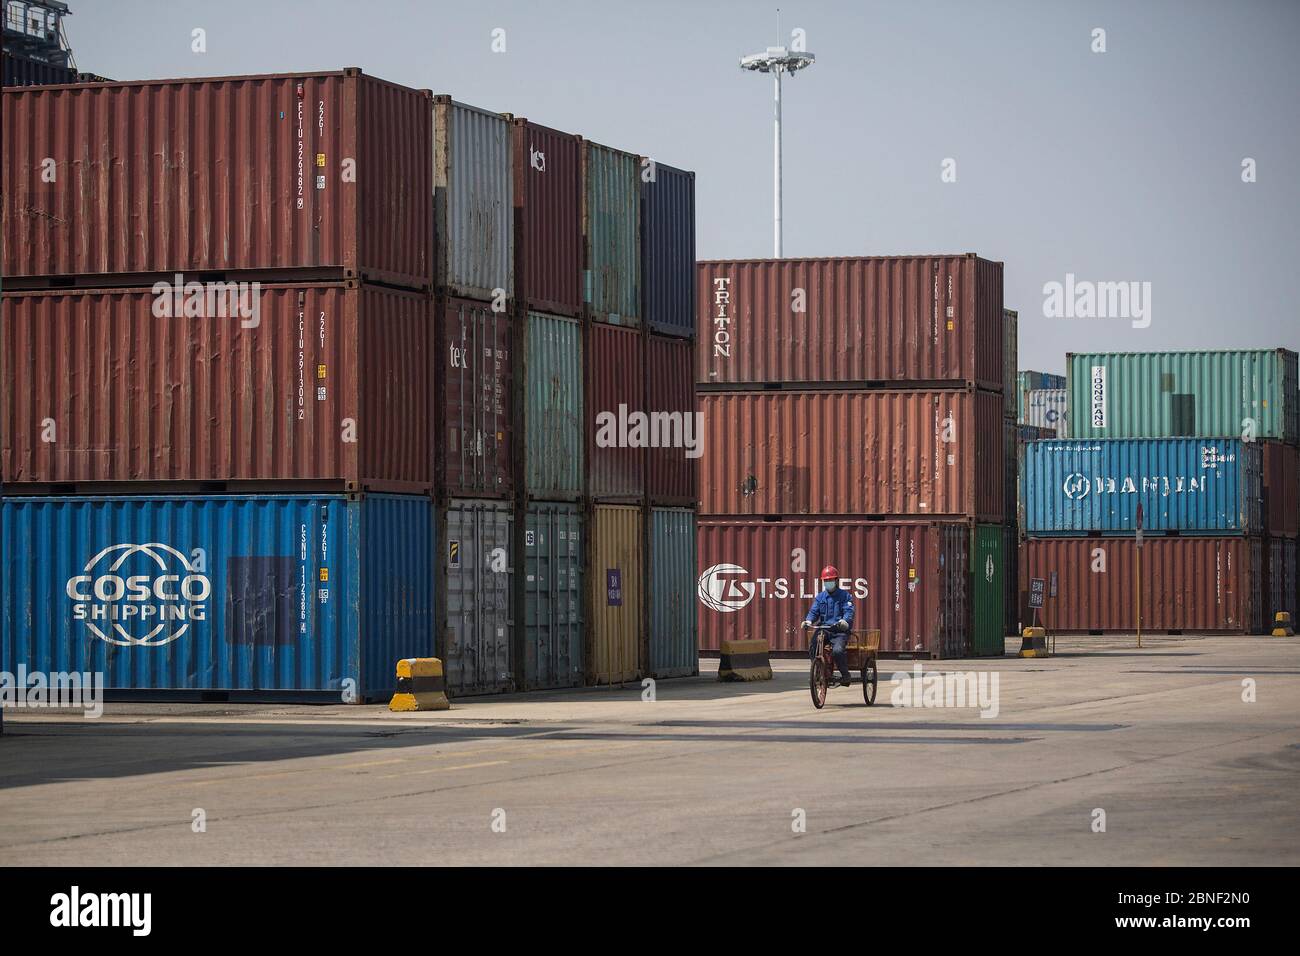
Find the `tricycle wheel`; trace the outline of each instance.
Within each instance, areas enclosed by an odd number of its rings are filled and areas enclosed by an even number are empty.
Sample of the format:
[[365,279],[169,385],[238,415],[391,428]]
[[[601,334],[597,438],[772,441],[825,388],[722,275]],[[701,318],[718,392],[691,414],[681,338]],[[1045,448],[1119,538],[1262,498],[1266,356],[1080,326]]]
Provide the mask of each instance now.
[[869,706],[873,705],[876,698],[878,676],[876,662],[873,657],[868,659],[862,670],[862,679],[864,702]]
[[819,636],[816,641],[810,668],[810,692],[815,708],[822,709],[825,704],[828,686],[828,675],[822,651],[823,647],[823,638]]

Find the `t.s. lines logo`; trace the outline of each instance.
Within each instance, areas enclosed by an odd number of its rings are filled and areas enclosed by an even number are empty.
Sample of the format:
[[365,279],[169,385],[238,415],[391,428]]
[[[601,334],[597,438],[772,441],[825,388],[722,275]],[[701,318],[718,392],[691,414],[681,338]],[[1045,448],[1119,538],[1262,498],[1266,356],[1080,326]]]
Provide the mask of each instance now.
[[748,576],[747,570],[739,565],[725,563],[711,566],[702,573],[698,581],[697,591],[700,601],[712,610],[726,612],[740,610],[749,604],[755,593],[755,584],[738,579]]
[[72,601],[72,618],[83,622],[92,634],[110,644],[131,647],[156,647],[168,644],[184,635],[192,622],[206,620],[207,602],[212,590],[210,580],[185,554],[165,544],[116,544],[103,549],[88,561],[82,573],[68,579],[64,590]]

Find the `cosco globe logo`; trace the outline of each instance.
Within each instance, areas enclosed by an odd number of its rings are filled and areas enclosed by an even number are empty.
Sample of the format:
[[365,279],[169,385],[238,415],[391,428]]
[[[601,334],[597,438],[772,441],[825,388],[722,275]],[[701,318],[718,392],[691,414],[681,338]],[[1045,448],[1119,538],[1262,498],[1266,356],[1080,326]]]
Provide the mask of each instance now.
[[82,621],[98,639],[118,646],[156,647],[168,644],[184,635],[193,621],[204,621],[212,584],[180,551],[161,543],[112,545],[99,552],[85,565],[84,573],[73,576],[66,582],[66,593],[73,602],[72,619]]
[[725,563],[712,566],[704,571],[698,581],[697,590],[700,601],[712,610],[726,612],[741,610],[750,603],[755,593],[755,585],[751,582],[736,580],[748,575],[747,570],[739,565]]

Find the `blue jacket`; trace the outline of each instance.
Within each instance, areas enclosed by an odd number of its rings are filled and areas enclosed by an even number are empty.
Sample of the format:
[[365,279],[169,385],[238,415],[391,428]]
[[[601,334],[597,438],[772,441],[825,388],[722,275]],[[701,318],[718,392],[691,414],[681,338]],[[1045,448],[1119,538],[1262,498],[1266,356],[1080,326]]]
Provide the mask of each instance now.
[[849,590],[840,586],[833,592],[821,591],[814,600],[806,619],[810,623],[836,624],[843,618],[851,628],[854,620],[854,604]]

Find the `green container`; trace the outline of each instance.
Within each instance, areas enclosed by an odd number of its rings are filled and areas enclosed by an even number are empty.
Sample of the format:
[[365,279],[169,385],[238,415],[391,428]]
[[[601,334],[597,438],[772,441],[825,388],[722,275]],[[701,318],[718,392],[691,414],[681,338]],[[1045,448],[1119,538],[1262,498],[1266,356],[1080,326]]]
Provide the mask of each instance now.
[[524,516],[522,591],[520,605],[523,609],[522,648],[517,658],[522,662],[523,689],[530,690],[581,686],[584,680],[583,637],[583,558],[582,517],[579,504],[536,502],[528,506]]
[[583,154],[584,191],[583,228],[585,251],[584,274],[584,295],[586,303],[597,320],[621,325],[638,326],[640,322],[640,171],[636,155],[587,142]]
[[1070,438],[1151,438],[1178,437],[1246,438],[1249,423],[1253,423],[1255,439],[1269,438],[1294,443],[1300,440],[1300,412],[1296,352],[1280,349],[1128,353],[1080,353],[1067,355],[1068,384],[1067,411]]
[[972,594],[972,655],[979,657],[1002,656],[1004,652],[1006,579],[1005,540],[1003,525],[980,525],[974,526],[971,556]]
[[658,678],[698,674],[698,646],[696,580],[696,517],[693,509],[675,508],[651,508],[650,611],[649,659],[651,676]]
[[573,500],[581,495],[584,468],[582,335],[580,320],[529,311],[526,320],[526,351],[522,397],[525,438],[525,491],[530,499]]

